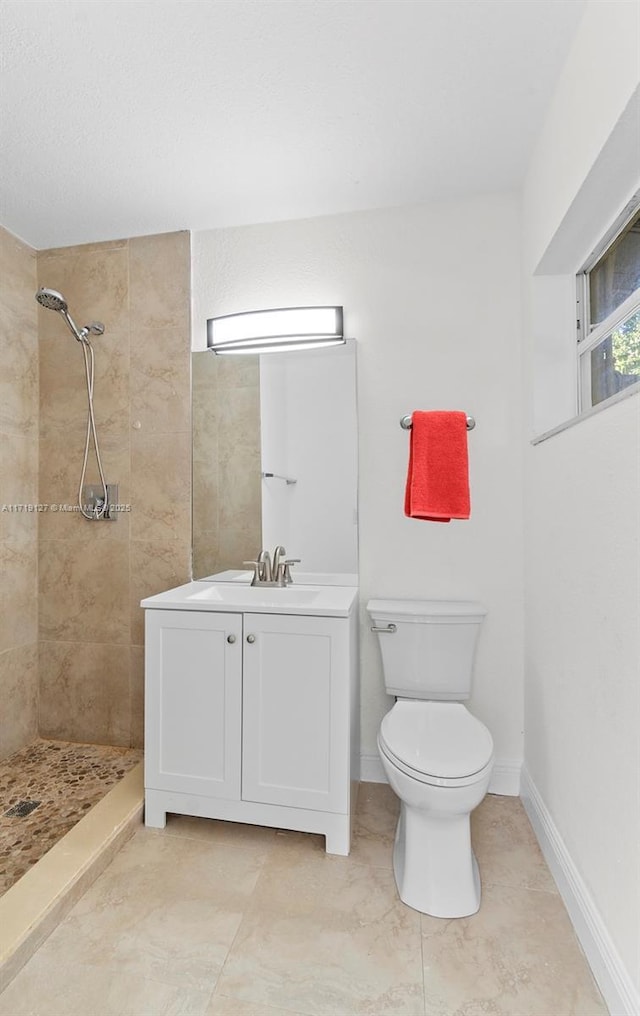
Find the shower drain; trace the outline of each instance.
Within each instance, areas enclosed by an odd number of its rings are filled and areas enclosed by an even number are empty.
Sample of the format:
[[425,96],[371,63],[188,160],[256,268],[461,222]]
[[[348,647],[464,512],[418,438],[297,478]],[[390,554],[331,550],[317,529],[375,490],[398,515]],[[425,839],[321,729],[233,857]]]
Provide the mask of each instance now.
[[4,813],[4,817],[25,817],[32,813],[41,803],[40,801],[30,800],[23,800],[14,805]]

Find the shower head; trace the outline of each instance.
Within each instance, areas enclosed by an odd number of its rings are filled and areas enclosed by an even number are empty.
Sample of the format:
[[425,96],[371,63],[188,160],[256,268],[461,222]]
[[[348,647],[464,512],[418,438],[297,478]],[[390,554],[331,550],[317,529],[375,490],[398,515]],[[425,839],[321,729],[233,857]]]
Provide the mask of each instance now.
[[69,328],[76,339],[81,342],[86,342],[88,334],[93,334],[100,335],[104,333],[104,326],[99,322],[93,322],[79,330],[68,312],[68,305],[62,294],[52,289],[40,287],[35,295],[35,299],[42,307],[59,312],[65,320]]
[[67,312],[68,308],[67,302],[58,291],[42,287],[36,292],[35,297],[38,303],[45,308],[61,312]]

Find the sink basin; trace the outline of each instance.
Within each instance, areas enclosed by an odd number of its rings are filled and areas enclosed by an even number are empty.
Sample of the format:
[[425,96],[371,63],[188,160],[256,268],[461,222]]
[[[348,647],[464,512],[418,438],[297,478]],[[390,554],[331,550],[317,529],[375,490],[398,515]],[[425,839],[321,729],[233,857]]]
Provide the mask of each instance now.
[[[358,582],[357,574],[351,573],[323,572],[303,572],[293,568],[292,575],[294,585],[319,586],[333,585],[340,586],[356,586]],[[249,586],[254,572],[247,570],[230,570],[213,574],[197,580],[203,582],[213,582],[218,583],[231,582]]]
[[337,617],[349,616],[357,601],[357,586],[336,586],[316,584],[282,587],[254,587],[237,581],[213,582],[194,581],[146,598],[141,601],[141,606],[146,609],[180,610],[247,613],[273,613]]
[[240,607],[271,606],[280,607],[284,605],[291,606],[302,606],[312,604],[318,597],[318,591],[313,589],[299,589],[288,587],[264,587],[245,585],[239,586],[232,584],[227,585],[221,584],[209,586],[188,596],[188,600],[224,603]]

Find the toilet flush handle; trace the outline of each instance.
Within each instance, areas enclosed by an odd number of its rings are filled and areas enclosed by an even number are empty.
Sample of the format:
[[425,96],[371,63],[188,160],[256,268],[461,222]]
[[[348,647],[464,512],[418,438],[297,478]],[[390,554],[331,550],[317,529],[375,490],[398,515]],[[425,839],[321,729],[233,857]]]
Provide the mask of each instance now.
[[396,624],[390,623],[387,625],[382,627],[374,625],[375,626],[371,626],[371,631],[377,633],[386,633],[390,634],[396,632],[397,628]]

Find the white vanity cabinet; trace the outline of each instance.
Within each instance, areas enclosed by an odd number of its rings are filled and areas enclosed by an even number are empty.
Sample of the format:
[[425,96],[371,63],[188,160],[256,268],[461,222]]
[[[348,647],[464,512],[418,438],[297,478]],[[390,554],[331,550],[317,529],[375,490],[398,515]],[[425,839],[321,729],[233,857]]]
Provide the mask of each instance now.
[[146,609],[145,746],[145,823],[163,828],[167,812],[257,824],[325,834],[328,853],[348,854],[356,780],[358,712],[355,609],[346,616],[312,616],[301,614],[174,609]]

